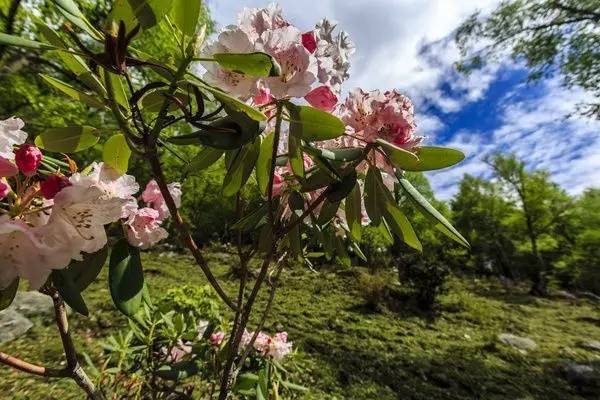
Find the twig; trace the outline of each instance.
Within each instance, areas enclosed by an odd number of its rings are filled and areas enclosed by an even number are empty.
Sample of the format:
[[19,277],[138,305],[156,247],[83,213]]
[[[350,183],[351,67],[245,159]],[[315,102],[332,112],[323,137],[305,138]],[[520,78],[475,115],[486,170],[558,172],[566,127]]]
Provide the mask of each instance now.
[[20,359],[9,355],[3,352],[0,352],[0,363],[4,364],[20,371],[35,375],[47,377],[69,377],[70,373],[68,369],[56,369],[48,368],[30,363],[26,361]]

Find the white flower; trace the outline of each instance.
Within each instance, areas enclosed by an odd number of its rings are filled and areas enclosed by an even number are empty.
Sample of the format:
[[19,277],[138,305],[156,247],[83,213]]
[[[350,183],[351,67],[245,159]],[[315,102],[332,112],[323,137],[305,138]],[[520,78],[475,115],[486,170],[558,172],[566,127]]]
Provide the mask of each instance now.
[[292,26],[288,26],[283,28],[265,31],[261,36],[261,40],[264,51],[274,57],[281,67],[281,76],[273,77],[263,78],[264,86],[269,88],[271,93],[275,98],[294,97],[304,97],[311,89],[311,85],[316,81],[318,68],[316,58],[306,49],[302,43],[302,33],[296,28]]
[[52,269],[60,269],[68,265],[71,257],[58,249],[48,245],[42,241],[43,233],[36,228],[32,228],[20,220],[10,220],[7,216],[0,218],[0,289],[6,288],[15,278],[19,277],[28,280],[32,289],[37,289],[45,283]]
[[318,77],[320,82],[329,86],[336,92],[340,92],[342,83],[349,78],[349,72],[350,65],[349,58],[355,51],[355,46],[346,32],[340,31],[335,37],[333,34],[337,24],[325,18],[318,23],[314,32],[317,42],[317,48],[315,52],[315,56],[318,61]]
[[244,8],[238,16],[238,22],[240,29],[246,33],[251,41],[256,43],[265,31],[288,27],[291,24],[283,17],[281,6],[275,3],[271,3],[267,7],[262,9],[254,8]]
[[25,124],[21,119],[12,117],[5,120],[0,121],[0,157],[10,160],[14,160],[13,147],[22,144],[26,141],[28,134],[21,130]]
[[[258,78],[223,69],[216,62],[206,62],[202,64],[206,70],[203,79],[208,83],[219,87],[219,88],[243,99],[247,99],[251,96]],[[217,53],[250,53],[256,51],[254,43],[250,41],[246,33],[240,29],[234,26],[227,26],[219,35],[217,41],[212,43],[205,48],[203,52],[209,55]]]

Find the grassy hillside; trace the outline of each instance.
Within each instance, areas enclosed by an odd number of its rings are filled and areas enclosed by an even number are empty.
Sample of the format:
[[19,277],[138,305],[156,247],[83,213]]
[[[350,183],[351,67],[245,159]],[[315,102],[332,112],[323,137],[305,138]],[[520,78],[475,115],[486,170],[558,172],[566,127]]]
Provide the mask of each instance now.
[[[320,399],[599,399],[600,393],[581,393],[562,378],[560,369],[567,362],[593,362],[600,367],[600,353],[586,350],[579,345],[581,341],[600,340],[600,316],[598,304],[560,299],[536,299],[526,295],[526,287],[507,290],[496,282],[453,278],[436,314],[423,314],[413,307],[410,300],[398,300],[375,311],[368,307],[360,295],[357,277],[362,271],[330,267],[314,273],[300,267],[287,271],[277,296],[273,314],[266,327],[266,331],[287,330],[299,353],[286,365],[296,370],[297,380],[314,389],[305,398]],[[78,345],[95,358],[101,353],[96,340],[113,332],[125,322],[114,310],[109,298],[105,279],[99,279],[85,294],[93,314],[88,318],[72,315],[72,326]],[[23,399],[78,399],[82,396],[70,383],[36,378],[0,366],[0,398]],[[3,351],[49,366],[58,365],[62,360],[61,348],[52,320],[38,320],[28,335],[3,346]],[[151,254],[145,257],[146,274],[153,294],[171,286],[183,283],[202,284],[202,276],[187,257]],[[505,332],[528,337],[538,343],[538,349],[527,353],[519,351],[498,342],[496,335]],[[218,275],[225,280],[230,257],[227,253],[210,253]]]

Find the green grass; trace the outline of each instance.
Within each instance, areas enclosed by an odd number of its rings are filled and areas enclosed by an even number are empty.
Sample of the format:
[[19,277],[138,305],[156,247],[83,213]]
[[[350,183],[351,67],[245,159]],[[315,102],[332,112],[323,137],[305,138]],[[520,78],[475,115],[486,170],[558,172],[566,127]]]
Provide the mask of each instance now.
[[[600,340],[599,306],[585,301],[575,303],[560,299],[538,299],[527,296],[525,287],[507,290],[494,281],[453,278],[436,314],[422,314],[407,300],[388,306],[384,305],[376,312],[367,307],[359,292],[358,277],[361,269],[324,268],[318,274],[297,266],[285,272],[266,331],[287,330],[298,352],[289,364],[299,382],[312,388],[306,399],[599,399],[600,393],[582,394],[567,384],[559,372],[561,365],[571,361],[600,363],[600,355],[578,347],[580,340]],[[110,300],[104,274],[84,294],[92,312],[89,318],[71,315],[71,324],[78,347],[97,359],[100,354],[98,339],[115,332],[126,322],[114,309]],[[81,395],[71,382],[32,377],[0,365],[0,399],[81,399]],[[62,360],[61,347],[52,319],[37,320],[29,335],[2,346],[3,351],[48,366],[59,366]],[[160,257],[156,254],[145,255],[146,277],[155,296],[171,286],[184,283],[200,285],[205,280],[187,256]],[[532,338],[539,345],[537,350],[524,354],[497,342],[496,334],[507,332]],[[218,277],[224,280],[226,289],[233,293],[235,281],[227,281],[226,274],[233,258],[224,252],[208,254]]]

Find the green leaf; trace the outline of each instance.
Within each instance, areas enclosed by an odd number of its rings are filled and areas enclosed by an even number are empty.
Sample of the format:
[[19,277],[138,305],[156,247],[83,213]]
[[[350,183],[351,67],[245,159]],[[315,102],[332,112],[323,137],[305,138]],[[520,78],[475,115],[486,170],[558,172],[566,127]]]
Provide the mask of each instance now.
[[53,283],[56,288],[67,305],[69,305],[72,309],[85,316],[89,316],[89,311],[81,294],[81,290],[77,286],[72,280],[70,275],[64,270],[53,270],[51,274]]
[[346,218],[350,233],[353,239],[357,241],[361,240],[362,222],[362,216],[361,197],[360,186],[356,184],[345,201],[345,210]]
[[321,110],[308,106],[299,106],[291,103],[287,103],[287,107],[290,113],[290,131],[292,135],[309,142],[333,139],[344,134],[345,130],[345,124],[338,118],[333,115]]
[[468,241],[447,221],[445,217],[430,204],[412,185],[407,179],[399,177],[399,183],[400,185],[422,214],[431,220],[436,224],[436,228],[458,243],[468,248],[470,248]]
[[263,139],[261,144],[260,149],[259,155],[256,164],[256,176],[259,189],[261,194],[266,194],[268,189],[269,177],[271,165],[273,149],[274,139],[274,134],[270,133]]
[[198,374],[200,370],[196,362],[194,361],[189,361],[182,361],[169,365],[164,365],[156,370],[156,375],[163,379],[173,381],[179,381],[190,377]]
[[230,229],[236,230],[249,231],[261,226],[267,221],[268,208],[266,204],[262,204],[262,205],[236,222]]
[[422,246],[411,224],[405,215],[399,208],[397,204],[391,199],[385,202],[385,218],[390,228],[397,236],[409,246],[419,251],[422,251]]
[[394,145],[382,139],[377,139],[376,142],[381,146],[392,162],[396,166],[403,169],[407,166],[413,165],[418,162],[418,157],[413,153],[409,151]]
[[80,291],[84,291],[96,278],[98,276],[108,257],[108,246],[106,246],[94,253],[85,253],[82,261],[72,261],[66,270],[63,270],[69,275],[71,280]]
[[123,134],[116,134],[112,136],[105,142],[103,150],[103,161],[119,173],[122,174],[126,173],[128,169],[129,161],[131,155],[131,151]]
[[340,206],[340,202],[332,202],[328,200],[325,200],[322,206],[318,216],[317,223],[322,226],[328,223],[336,214]]
[[47,75],[41,74],[39,75],[49,84],[61,92],[74,99],[81,101],[89,106],[102,109],[106,107],[102,102],[93,96],[83,92],[66,83]]
[[266,400],[269,398],[268,383],[269,383],[268,378],[268,373],[267,369],[269,364],[265,364],[265,365],[259,372],[258,378],[258,382],[256,388],[256,400]]
[[329,173],[324,170],[320,168],[316,168],[311,171],[303,182],[301,188],[302,192],[311,192],[321,188],[327,186],[335,180]]
[[264,122],[259,122],[248,117],[246,114],[230,110],[227,116],[209,123],[215,130],[207,129],[200,130],[188,135],[169,137],[168,141],[176,145],[188,145],[201,144],[210,147],[226,150],[232,150],[237,149],[257,138],[266,126]]
[[86,18],[82,13],[76,4],[73,0],[52,0],[58,7],[59,12],[73,24],[77,26],[95,39],[102,40],[102,35]]
[[360,148],[349,148],[327,149],[321,149],[305,146],[304,149],[310,154],[315,154],[325,159],[334,161],[347,162],[354,161],[360,158],[364,153],[364,149]]
[[131,317],[140,309],[143,301],[144,278],[139,249],[129,245],[126,239],[122,238],[114,245],[111,253],[109,265],[109,287],[113,301],[117,308],[124,314]]
[[202,9],[202,0],[174,0],[171,12],[172,17],[175,24],[184,35],[191,37],[196,33],[196,29]]
[[280,383],[283,387],[289,390],[292,390],[302,392],[308,392],[309,389],[303,386],[286,381],[281,380]]
[[52,45],[23,38],[22,37],[5,34],[0,32],[0,44],[10,46],[30,48],[40,50],[53,50],[57,48]]
[[245,391],[253,389],[258,382],[259,377],[255,374],[248,372],[239,375],[234,386],[234,391],[241,391],[239,390]]
[[223,150],[209,147],[205,147],[192,159],[188,168],[190,174],[194,175],[206,169],[218,161],[222,156],[224,152]]
[[382,210],[379,208],[382,202],[381,195],[379,188],[379,181],[381,181],[381,176],[379,170],[372,166],[371,166],[367,173],[365,181],[364,193],[365,197],[365,208],[368,215],[374,225],[379,225],[381,222]]
[[252,119],[259,121],[266,121],[267,117],[265,114],[243,102],[231,96],[225,92],[217,88],[210,86],[191,73],[187,75],[196,80],[196,85],[212,93],[216,100],[227,106],[231,109],[240,112],[242,112]]
[[119,105],[126,109],[126,110],[130,110],[130,107],[128,97],[125,88],[126,83],[124,81],[124,77],[113,73],[109,73],[105,71],[104,73],[108,73],[111,81],[115,97],[115,99]]
[[462,161],[465,157],[463,153],[458,150],[449,148],[430,146],[424,146],[413,149],[418,159],[406,162],[402,165],[397,165],[402,169],[406,171],[427,171],[443,169],[454,165]]
[[331,184],[329,188],[329,192],[327,195],[327,199],[332,202],[340,202],[349,195],[352,190],[355,186],[357,181],[357,175],[355,170],[353,170],[345,176],[343,176],[341,181],[336,181]]
[[217,53],[212,55],[212,56],[222,68],[238,73],[255,77],[275,77],[281,75],[281,68],[271,55],[261,52],[255,52],[251,53]]
[[19,278],[14,279],[6,288],[0,290],[0,311],[1,311],[9,307],[12,303],[15,297],[18,290],[19,284]]
[[156,25],[167,15],[168,15],[174,0],[115,0],[113,6],[111,13],[111,19],[116,22],[123,21],[129,32],[139,23],[144,30],[150,29]]
[[223,195],[227,197],[235,195],[243,186],[247,181],[250,176],[258,158],[260,147],[260,140],[255,140],[254,142],[246,145],[240,149],[231,166],[226,173],[223,183]]
[[90,126],[71,126],[73,127],[49,128],[35,138],[35,144],[39,147],[48,151],[66,153],[72,153],[84,150],[93,146],[99,141],[99,130]]
[[304,155],[302,149],[300,138],[291,134],[288,138],[288,158],[291,168],[295,175],[301,177],[301,178],[305,176],[304,163]]

